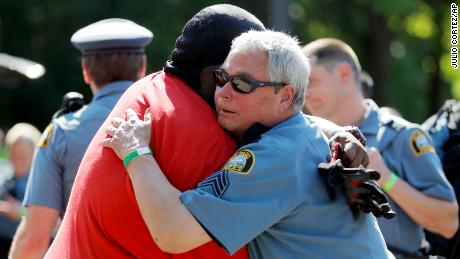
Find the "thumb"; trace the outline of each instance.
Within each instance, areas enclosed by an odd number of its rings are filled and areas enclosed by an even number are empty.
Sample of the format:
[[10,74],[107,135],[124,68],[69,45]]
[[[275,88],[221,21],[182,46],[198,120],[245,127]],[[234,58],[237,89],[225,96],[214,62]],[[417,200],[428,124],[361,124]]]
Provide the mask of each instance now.
[[147,108],[144,114],[144,121],[148,123],[152,122],[151,121],[151,117],[150,108]]
[[112,141],[111,143],[112,138],[106,138],[102,140],[101,143],[103,147],[107,147],[112,148]]

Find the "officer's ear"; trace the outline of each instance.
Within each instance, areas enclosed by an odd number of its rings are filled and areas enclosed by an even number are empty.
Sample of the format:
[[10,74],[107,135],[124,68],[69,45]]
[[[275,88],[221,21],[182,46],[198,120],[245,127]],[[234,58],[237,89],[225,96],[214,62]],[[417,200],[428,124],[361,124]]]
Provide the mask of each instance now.
[[91,85],[92,81],[92,79],[87,67],[87,66],[83,59],[82,59],[81,63],[83,76],[84,81],[86,84]]
[[338,74],[338,78],[340,81],[341,85],[347,85],[351,83],[353,79],[353,72],[350,64],[349,64],[345,62],[341,62],[343,63],[339,63],[336,67],[336,71]]
[[146,55],[143,55],[142,58],[141,65],[138,76],[138,79],[140,79],[144,77],[146,73],[147,67],[147,60]]
[[278,110],[281,114],[282,113],[287,110],[291,108],[293,103],[295,93],[295,89],[291,85],[287,85],[282,88],[279,91],[280,96]]

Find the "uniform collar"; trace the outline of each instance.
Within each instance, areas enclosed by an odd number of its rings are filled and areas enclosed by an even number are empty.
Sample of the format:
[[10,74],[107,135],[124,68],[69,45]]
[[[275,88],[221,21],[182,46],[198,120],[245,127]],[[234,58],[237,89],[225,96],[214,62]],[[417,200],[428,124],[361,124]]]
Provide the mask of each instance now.
[[358,126],[364,135],[374,135],[378,133],[379,127],[380,116],[379,109],[378,105],[372,100],[371,99],[368,99],[364,100],[366,107],[366,112],[363,119],[359,124]]
[[[271,128],[259,123],[255,123],[249,128],[244,132],[242,137],[243,141],[242,145],[246,145],[252,143],[257,142],[265,132],[269,131]],[[282,124],[284,125],[289,124],[294,124],[299,122],[306,121],[305,120],[302,113],[300,112],[296,112],[290,117],[286,120],[279,123],[272,128],[274,128],[278,127],[278,125]]]
[[110,95],[117,92],[123,92],[134,82],[132,81],[127,80],[123,81],[118,81],[112,82],[106,85],[99,89],[97,93],[93,96],[92,101],[95,101],[104,97],[105,96]]

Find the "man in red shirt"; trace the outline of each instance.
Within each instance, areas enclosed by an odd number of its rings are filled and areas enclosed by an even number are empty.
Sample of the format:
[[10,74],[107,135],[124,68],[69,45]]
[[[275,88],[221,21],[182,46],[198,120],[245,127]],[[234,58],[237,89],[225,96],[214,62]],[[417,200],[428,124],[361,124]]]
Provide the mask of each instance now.
[[[110,149],[103,149],[100,143],[106,136],[104,130],[115,116],[121,117],[129,106],[141,115],[148,106],[153,111],[150,147],[157,156],[158,162],[172,184],[182,191],[194,188],[201,181],[224,164],[236,149],[235,143],[217,123],[214,109],[202,99],[211,100],[215,89],[211,71],[222,63],[229,51],[232,39],[249,30],[265,30],[263,24],[254,16],[241,8],[230,5],[214,5],[201,10],[185,26],[182,34],[177,40],[172,55],[172,61],[167,63],[163,70],[148,76],[132,85],[124,94],[90,144],[80,166],[72,191],[66,213],[59,231],[45,258],[121,258],[126,257],[149,258],[225,258],[230,256],[213,241],[187,253],[172,255],[162,252],[151,237],[140,213],[129,178],[116,155]],[[245,248],[232,257],[247,258],[247,252]],[[184,175],[184,171],[194,173]]]

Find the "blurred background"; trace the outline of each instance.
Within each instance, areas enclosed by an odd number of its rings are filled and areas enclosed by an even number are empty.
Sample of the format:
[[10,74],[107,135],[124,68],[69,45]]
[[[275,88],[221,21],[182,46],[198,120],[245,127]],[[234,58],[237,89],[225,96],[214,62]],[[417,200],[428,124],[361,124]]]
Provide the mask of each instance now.
[[[430,0],[265,0],[240,1],[225,1],[245,8],[263,21],[267,27],[285,31],[297,36],[303,44],[321,37],[336,37],[350,44],[356,51],[364,68],[374,80],[374,98],[379,105],[395,107],[408,120],[420,123],[437,110],[446,98],[460,98],[460,72],[450,66],[450,2]],[[203,7],[224,1],[198,0],[191,1],[177,0],[124,1],[120,0],[21,0],[0,0],[0,128],[6,131],[15,123],[23,121],[33,124],[42,132],[58,108],[65,92],[76,91],[83,93],[87,103],[92,97],[89,87],[84,84],[80,67],[80,52],[70,44],[70,36],[80,28],[101,19],[115,17],[130,19],[154,32],[155,38],[147,50],[149,72],[159,71],[169,57],[175,41],[186,21]],[[18,67],[27,66],[21,71]]]

